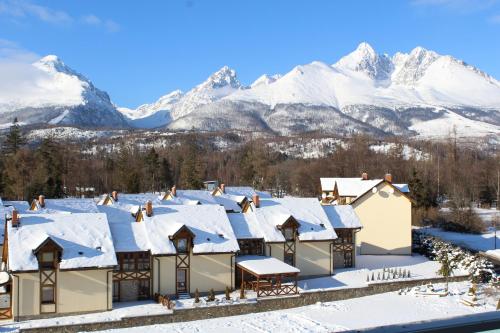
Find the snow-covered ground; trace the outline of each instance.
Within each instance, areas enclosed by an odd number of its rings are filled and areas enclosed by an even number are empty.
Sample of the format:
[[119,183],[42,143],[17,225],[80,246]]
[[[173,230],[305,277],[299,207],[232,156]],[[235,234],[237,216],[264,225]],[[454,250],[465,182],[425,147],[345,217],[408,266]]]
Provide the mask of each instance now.
[[[445,231],[439,228],[422,228],[421,231],[440,238],[444,240],[457,245],[463,247],[478,251],[486,251],[495,249],[495,235],[494,228],[491,227],[496,218],[499,227],[500,225],[500,211],[493,209],[485,209],[475,208],[476,212],[488,228],[488,231],[482,234],[469,234]],[[500,231],[497,231],[497,236],[496,247],[500,249]],[[447,208],[441,210],[446,212]],[[500,259],[500,252],[499,257]]]
[[[478,298],[478,306],[472,307],[462,304],[460,299],[471,299],[467,294],[469,286],[466,282],[450,284],[450,296],[442,297],[435,295],[421,295],[416,288],[400,295],[396,292],[387,293],[341,301],[320,303],[298,308],[237,316],[171,324],[158,325],[111,330],[106,332],[126,333],[142,332],[146,330],[151,333],[162,332],[246,332],[335,332],[348,330],[372,328],[387,325],[398,325],[418,322],[450,318],[467,315],[485,313],[494,318],[500,318],[500,314],[495,311],[497,298],[479,293]],[[382,331],[387,332],[400,331],[402,327],[393,327]],[[443,291],[444,285],[435,285],[436,290]]]
[[0,327],[0,331],[16,330],[22,328],[29,328],[76,324],[102,322],[119,321],[122,317],[141,316],[167,314],[172,312],[165,307],[152,301],[140,301],[136,302],[128,302],[114,303],[113,305],[114,309],[110,311],[79,315],[58,317],[54,318],[31,320],[17,323],[5,322]]

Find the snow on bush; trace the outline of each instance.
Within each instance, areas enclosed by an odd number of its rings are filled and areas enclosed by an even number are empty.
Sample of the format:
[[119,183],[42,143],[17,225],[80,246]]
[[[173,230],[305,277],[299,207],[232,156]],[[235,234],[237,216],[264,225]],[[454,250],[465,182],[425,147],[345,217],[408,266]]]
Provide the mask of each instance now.
[[[498,279],[493,269],[493,264],[488,260],[467,250],[432,236],[419,232],[414,232],[414,245],[416,251],[432,260],[438,261],[448,268],[455,269],[460,269],[467,270],[470,274],[472,282],[479,283],[486,283]],[[445,275],[449,272],[440,272],[440,274]]]

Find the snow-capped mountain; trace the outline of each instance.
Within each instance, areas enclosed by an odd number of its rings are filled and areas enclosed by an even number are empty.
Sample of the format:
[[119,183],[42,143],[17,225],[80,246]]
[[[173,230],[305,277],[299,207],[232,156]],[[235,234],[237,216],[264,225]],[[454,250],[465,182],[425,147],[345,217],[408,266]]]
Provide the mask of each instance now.
[[283,76],[262,76],[246,89],[231,89],[226,96],[218,100],[183,108],[183,112],[177,113],[169,127],[173,129],[195,128],[205,130],[237,129],[270,131],[283,134],[289,134],[307,131],[320,131],[344,134],[355,132],[370,132],[375,134],[422,135],[428,137],[431,132],[436,136],[447,136],[454,130],[460,136],[500,135],[500,82],[474,67],[452,57],[441,55],[418,46],[409,53],[397,53],[393,56],[377,53],[368,43],[361,43],[357,49],[332,65],[316,61],[309,64],[297,66]]
[[10,124],[16,117],[21,124],[31,124],[74,125],[88,127],[124,127],[128,125],[123,117],[111,102],[107,93],[98,89],[86,78],[63,63],[57,56],[49,55],[28,66],[20,73],[25,75],[16,91],[0,91],[0,124]]
[[126,117],[128,122],[132,127],[141,128],[152,128],[163,127],[170,123],[172,119],[170,113],[172,108],[184,95],[181,90],[176,90],[159,98],[156,102],[149,104],[143,104],[134,110],[126,108],[118,108],[118,111],[122,113]]

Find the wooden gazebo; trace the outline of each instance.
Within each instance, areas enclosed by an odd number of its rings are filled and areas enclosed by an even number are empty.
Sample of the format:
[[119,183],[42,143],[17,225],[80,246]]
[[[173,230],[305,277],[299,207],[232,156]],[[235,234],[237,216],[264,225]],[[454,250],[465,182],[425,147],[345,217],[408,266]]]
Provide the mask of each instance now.
[[[236,266],[241,272],[241,289],[252,289],[257,293],[257,297],[268,296],[273,296],[293,294],[298,294],[297,279],[300,270],[283,262],[273,257],[253,255],[241,256],[236,258]],[[245,276],[250,276],[254,279],[250,281],[245,281]]]

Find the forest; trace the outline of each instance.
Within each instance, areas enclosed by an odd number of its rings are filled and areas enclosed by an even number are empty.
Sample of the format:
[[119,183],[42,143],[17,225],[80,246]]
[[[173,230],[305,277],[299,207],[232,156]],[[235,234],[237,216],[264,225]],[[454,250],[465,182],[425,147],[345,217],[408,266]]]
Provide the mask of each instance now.
[[462,144],[452,137],[444,141],[425,141],[413,142],[414,147],[425,153],[426,159],[404,158],[403,143],[394,138],[396,145],[387,152],[375,152],[368,147],[375,140],[365,135],[357,135],[344,139],[347,144],[336,147],[333,153],[326,157],[311,159],[293,158],[273,150],[260,139],[249,140],[236,147],[221,151],[207,144],[203,137],[196,133],[181,134],[180,143],[163,148],[146,148],[124,142],[112,151],[102,148],[89,153],[85,145],[68,143],[46,138],[36,146],[28,145],[21,128],[14,123],[1,141],[0,174],[0,196],[5,199],[29,201],[41,194],[49,198],[86,195],[98,195],[115,190],[129,193],[167,191],[174,183],[180,189],[201,189],[204,180],[216,180],[227,185],[249,185],[258,189],[270,191],[276,195],[320,196],[320,177],[356,177],[367,171],[370,178],[381,178],[387,173],[391,173],[394,183],[409,183],[415,209],[420,218],[429,214],[442,200],[448,200],[458,207],[469,207],[473,205],[491,206],[499,197],[500,158],[497,152],[482,150],[472,146]]

